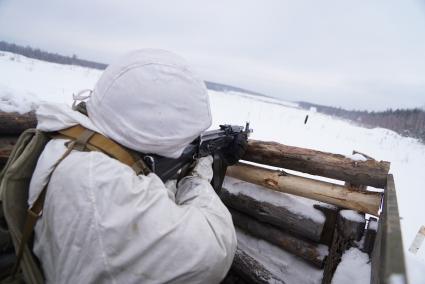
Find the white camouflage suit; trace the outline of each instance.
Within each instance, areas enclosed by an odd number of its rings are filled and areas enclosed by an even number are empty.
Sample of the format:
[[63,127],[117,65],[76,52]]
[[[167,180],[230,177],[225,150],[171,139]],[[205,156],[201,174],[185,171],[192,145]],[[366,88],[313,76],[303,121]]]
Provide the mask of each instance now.
[[[87,152],[73,151],[55,170],[49,183],[42,217],[38,221],[35,228],[34,252],[40,260],[48,283],[217,283],[222,280],[230,267],[236,248],[235,230],[229,213],[209,184],[212,174],[210,157],[201,159],[191,176],[184,178],[176,187],[167,188],[155,174],[137,176],[131,168],[100,152]],[[171,53],[158,50],[141,50],[130,53],[108,67],[99,80],[87,104],[88,117],[64,105],[44,104],[37,109],[38,129],[45,131],[55,131],[79,124],[100,133],[133,150],[176,158],[191,141],[211,125],[211,118],[208,95],[203,81],[197,78],[182,59]],[[29,205],[33,203],[41,191],[54,164],[65,152],[65,140],[51,140],[40,157],[30,185]]]

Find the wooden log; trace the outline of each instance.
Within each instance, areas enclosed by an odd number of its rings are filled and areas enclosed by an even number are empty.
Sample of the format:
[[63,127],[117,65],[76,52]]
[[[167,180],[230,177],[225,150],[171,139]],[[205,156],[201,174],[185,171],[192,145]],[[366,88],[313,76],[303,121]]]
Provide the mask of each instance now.
[[263,265],[239,248],[237,248],[234,259],[232,265],[232,269],[240,276],[249,283],[256,283],[260,284],[273,283],[279,283],[283,284],[286,283],[279,279],[265,267]]
[[332,242],[333,238],[334,230],[336,226],[337,216],[338,216],[339,208],[336,206],[330,204],[320,203],[321,204],[316,204],[315,203],[314,208],[321,211],[325,215],[326,219],[322,233],[320,243],[327,244],[325,245],[330,246]]
[[225,188],[222,188],[220,196],[224,204],[228,206],[244,213],[254,218],[259,221],[271,224],[288,232],[314,241],[319,242],[322,233],[324,222],[322,223],[307,217],[303,216],[297,212],[293,212],[290,208],[275,205],[268,202],[258,200],[242,193],[234,194]]
[[330,247],[329,254],[325,262],[323,278],[322,279],[322,284],[330,284],[332,280],[335,271],[337,267],[341,260],[342,254],[345,249],[346,244],[340,236],[336,227],[335,226],[334,230],[332,243]]
[[382,194],[374,192],[363,192],[353,191],[346,187],[339,185],[327,182],[315,180],[288,174],[280,171],[272,170],[242,163],[238,163],[237,165],[229,167],[226,174],[232,177],[252,183],[263,186],[276,191],[284,192],[316,200],[332,204],[337,206],[371,214],[377,216]]
[[17,136],[4,136],[0,137],[0,170],[3,168],[7,161],[9,157],[18,138]]
[[363,185],[367,185],[380,188],[386,187],[386,181],[390,166],[390,162],[373,160],[361,161],[356,161],[339,154],[334,154],[308,149],[284,145],[274,142],[269,142],[254,140],[249,140],[247,151],[243,158],[244,160],[298,171],[340,180],[349,182],[352,184]]
[[363,216],[357,213],[350,210],[343,210],[338,213],[336,228],[334,230],[333,240],[329,251],[329,255],[325,262],[324,272],[324,276],[322,280],[322,284],[328,284],[332,282],[332,279],[336,269],[340,262],[343,254],[347,249],[355,245],[355,241],[359,240],[364,230],[365,221]]
[[367,191],[367,186],[365,185],[358,185],[352,184],[348,182],[345,182],[344,185],[345,186],[349,188],[350,188],[350,190],[354,191],[358,191],[363,192]]
[[318,244],[313,242],[296,237],[273,226],[268,224],[259,222],[248,216],[235,210],[230,210],[235,225],[239,228],[255,237],[265,240],[297,256],[302,258],[317,267],[322,268],[324,264],[324,260],[327,255],[327,246]]
[[349,241],[353,240],[358,241],[362,238],[364,231],[366,221],[364,214],[361,214],[352,210],[341,210],[337,219],[337,225],[339,232],[344,239]]
[[373,250],[373,247],[377,233],[378,227],[378,222],[376,218],[371,217],[369,220],[368,227],[365,233],[365,237],[362,250],[363,251],[369,254],[370,257]]
[[246,281],[235,272],[234,269],[231,268],[225,277],[220,283],[221,284],[250,284]]
[[0,112],[0,135],[19,135],[24,131],[29,128],[33,128],[37,125],[36,117],[34,112],[30,112],[25,114],[14,113]]

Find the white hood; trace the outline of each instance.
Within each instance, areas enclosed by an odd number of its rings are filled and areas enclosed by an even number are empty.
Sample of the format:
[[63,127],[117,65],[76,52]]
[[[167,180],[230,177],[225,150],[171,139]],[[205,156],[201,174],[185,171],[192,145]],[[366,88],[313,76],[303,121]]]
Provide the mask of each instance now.
[[98,129],[107,136],[127,147],[140,152],[159,154],[163,156],[175,158],[179,157],[186,146],[211,125],[211,117],[208,94],[204,82],[195,75],[183,59],[172,53],[160,50],[145,49],[129,53],[106,69],[97,83],[91,98],[87,103],[87,107],[89,118]]

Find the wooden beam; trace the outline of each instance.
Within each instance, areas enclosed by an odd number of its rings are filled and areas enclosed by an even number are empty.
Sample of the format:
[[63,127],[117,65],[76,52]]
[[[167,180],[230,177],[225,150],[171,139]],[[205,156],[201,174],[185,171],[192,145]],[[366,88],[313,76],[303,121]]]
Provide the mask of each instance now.
[[36,116],[34,112],[25,113],[25,114],[14,113],[0,112],[0,135],[19,135],[24,131],[29,128],[34,128],[37,124]]
[[255,237],[265,240],[295,255],[300,257],[319,268],[322,268],[324,264],[324,260],[327,255],[327,246],[318,244],[296,237],[271,225],[264,223],[262,223],[240,212],[231,209],[230,211],[232,215],[233,223],[239,228]]
[[336,225],[339,208],[336,206],[330,204],[322,203],[317,203],[319,204],[314,204],[314,208],[321,211],[325,215],[326,219],[322,233],[320,243],[326,244],[327,246],[331,246],[333,238],[333,236]]
[[269,142],[254,140],[249,140],[247,151],[243,158],[245,160],[257,163],[294,170],[315,175],[346,181],[352,184],[361,185],[367,185],[379,188],[385,188],[390,165],[390,162],[370,160],[362,161],[356,161],[339,154],[333,154],[309,149],[290,146],[285,145],[274,142]]
[[322,281],[322,284],[328,284],[332,283],[333,276],[341,260],[343,254],[348,248],[353,247],[356,241],[361,238],[362,233],[363,235],[365,222],[364,216],[350,210],[343,210],[339,212],[337,218],[336,227],[334,230],[332,245],[330,247],[329,254],[325,262],[324,273]]
[[2,135],[0,134],[1,135],[0,140],[0,170],[3,168],[7,161],[15,145],[18,138],[17,136],[8,136]]
[[367,253],[368,253],[370,257],[373,250],[374,243],[376,238],[378,227],[378,222],[376,218],[370,217],[368,225],[368,227],[365,233],[365,237],[362,250]]
[[263,284],[270,283],[285,284],[285,282],[279,279],[264,266],[256,260],[239,248],[237,248],[234,259],[232,265],[232,270],[236,272],[239,276],[249,283],[254,283]]
[[366,222],[364,214],[361,214],[352,210],[341,210],[337,219],[337,227],[342,237],[347,240],[351,240],[360,241],[363,235]]
[[318,242],[320,241],[321,236],[324,224],[316,221],[307,217],[303,216],[297,212],[293,212],[291,208],[287,208],[256,199],[242,193],[235,194],[231,193],[227,188],[222,188],[220,196],[224,204],[248,215],[259,221],[271,224],[293,234]]
[[378,229],[372,254],[371,283],[375,284],[379,283],[380,284],[397,282],[398,283],[407,283],[406,268],[405,264],[399,212],[393,175],[389,175],[383,203],[383,210],[379,220]]
[[381,193],[371,192],[364,192],[354,191],[349,188],[339,185],[288,174],[280,171],[267,169],[260,167],[242,163],[238,163],[237,165],[229,167],[226,174],[229,176],[268,188],[273,190],[292,194],[332,204],[341,207],[355,210],[361,212],[371,214],[377,216],[381,198]]

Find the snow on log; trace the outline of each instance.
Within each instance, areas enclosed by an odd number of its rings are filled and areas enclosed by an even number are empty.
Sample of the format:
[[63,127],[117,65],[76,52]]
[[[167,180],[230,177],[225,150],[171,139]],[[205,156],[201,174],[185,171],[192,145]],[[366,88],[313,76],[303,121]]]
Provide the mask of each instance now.
[[262,222],[268,223],[296,235],[318,242],[320,240],[325,221],[325,217],[323,213],[313,208],[312,201],[302,198],[270,190],[257,185],[252,184],[226,176],[220,196],[223,202],[228,206],[246,214]]
[[342,207],[377,216],[381,200],[381,194],[374,192],[360,192],[356,190],[352,190],[348,187],[331,183],[293,175],[280,171],[267,169],[260,167],[243,163],[239,163],[228,168],[226,174],[229,176],[255,184],[266,187],[273,190],[292,194],[312,199]]
[[300,257],[319,268],[322,268],[324,264],[324,260],[328,253],[328,247],[324,245],[319,244],[299,238],[280,230],[273,226],[268,224],[259,222],[248,216],[235,210],[230,210],[234,224],[239,228],[253,236],[267,241],[295,255]]
[[286,283],[279,279],[275,276],[260,263],[240,249],[237,248],[232,265],[232,270],[236,272],[240,277],[249,283],[256,283],[260,284],[273,283],[279,284],[278,283],[284,284]]
[[285,283],[310,284],[317,284],[321,283],[324,271],[306,262],[302,259],[266,241],[255,238],[238,229],[236,229],[238,243],[238,249],[245,253],[262,265],[276,277]]
[[24,131],[29,128],[33,128],[37,125],[36,117],[34,112],[25,113],[25,114],[14,113],[0,112],[0,135],[20,135]]
[[352,210],[341,210],[339,213],[340,216],[337,219],[339,233],[342,234],[343,238],[350,240],[354,240],[359,241],[363,235],[366,221],[364,215]]
[[294,170],[315,175],[346,181],[352,184],[363,185],[367,185],[379,188],[385,188],[390,165],[390,163],[385,161],[365,160],[354,160],[342,155],[285,145],[274,142],[269,142],[254,140],[249,140],[247,152],[242,159],[257,163]]

